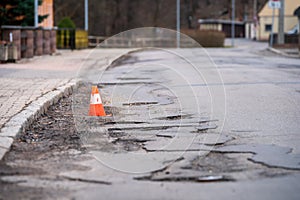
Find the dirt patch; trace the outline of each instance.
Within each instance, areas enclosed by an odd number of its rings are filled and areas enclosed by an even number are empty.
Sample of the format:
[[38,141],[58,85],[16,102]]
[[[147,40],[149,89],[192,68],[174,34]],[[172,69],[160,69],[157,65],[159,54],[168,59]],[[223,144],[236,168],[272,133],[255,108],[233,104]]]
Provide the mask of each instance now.
[[[79,165],[74,162],[89,159],[85,154],[86,149],[82,148],[80,139],[75,130],[74,121],[71,110],[71,97],[61,99],[56,105],[50,107],[47,112],[43,115],[26,130],[19,134],[12,145],[11,149],[0,162],[0,199],[44,199],[59,198],[65,196],[69,191],[57,188],[51,189],[46,186],[27,187],[26,183],[32,181],[30,177],[36,178],[41,180],[46,177],[50,178],[54,181],[62,181],[58,175],[61,172],[72,170],[90,170],[87,167]],[[7,181],[6,179],[12,180]]]
[[6,156],[4,160],[9,161],[17,159],[36,160],[40,160],[41,158],[46,156],[48,158],[53,156],[57,153],[66,152],[71,149],[73,149],[84,152],[84,148],[81,148],[81,143],[80,138],[76,132],[75,128],[74,123],[71,106],[71,97],[61,99],[55,106],[50,107],[48,111],[44,114],[34,123],[26,130],[20,134],[16,139],[12,146],[12,151]]

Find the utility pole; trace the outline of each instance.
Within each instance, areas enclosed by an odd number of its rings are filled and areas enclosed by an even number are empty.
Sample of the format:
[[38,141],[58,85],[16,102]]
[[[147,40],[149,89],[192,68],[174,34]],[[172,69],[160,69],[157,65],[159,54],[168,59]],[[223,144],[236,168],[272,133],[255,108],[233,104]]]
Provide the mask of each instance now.
[[281,6],[279,10],[279,14],[278,27],[278,40],[277,42],[280,46],[280,44],[284,44],[284,18],[285,12],[284,14],[285,4],[284,5],[285,1],[286,0],[280,0],[281,4]]
[[176,19],[177,23],[177,27],[176,25],[177,29],[177,36],[176,34],[177,38],[177,48],[180,48],[180,0],[177,0],[177,13],[176,11],[177,15],[177,21]]
[[253,30],[254,35],[253,36],[255,37],[253,37],[256,41],[257,37],[257,19],[258,21],[257,16],[257,0],[254,0],[253,9],[253,16],[254,28],[254,32]]
[[257,0],[254,0],[253,5],[253,19],[256,20],[257,18]]
[[38,27],[38,0],[34,0],[34,26],[37,27]]
[[270,42],[270,47],[273,47],[274,39],[274,23],[275,13],[275,9],[273,6],[272,11],[272,25],[271,29]]
[[231,46],[234,47],[235,30],[235,0],[231,0],[232,2],[232,9],[231,13],[232,11],[231,15],[232,13],[232,17],[231,32],[231,38],[232,36]]
[[84,4],[84,9],[85,11],[84,10],[85,14],[85,31],[88,31],[88,0],[83,0],[85,1]]

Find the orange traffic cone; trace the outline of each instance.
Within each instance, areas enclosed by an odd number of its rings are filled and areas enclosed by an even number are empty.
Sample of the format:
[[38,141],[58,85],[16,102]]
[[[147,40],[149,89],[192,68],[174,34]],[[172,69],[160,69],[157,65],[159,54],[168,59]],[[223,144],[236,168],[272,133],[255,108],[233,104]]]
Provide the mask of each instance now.
[[106,116],[106,114],[103,106],[102,103],[101,97],[98,90],[97,86],[92,86],[92,90],[91,94],[90,105],[89,116]]

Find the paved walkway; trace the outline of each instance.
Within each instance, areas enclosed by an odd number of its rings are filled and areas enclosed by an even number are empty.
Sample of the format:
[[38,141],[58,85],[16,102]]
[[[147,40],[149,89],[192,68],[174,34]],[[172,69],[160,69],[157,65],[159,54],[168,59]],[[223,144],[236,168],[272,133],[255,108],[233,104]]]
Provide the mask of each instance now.
[[[235,48],[242,49],[246,49],[251,51],[249,52],[255,52],[257,53],[259,51],[266,50],[266,49],[272,54],[276,54],[280,56],[288,57],[293,58],[300,58],[300,56],[298,48],[275,48],[269,47],[269,45],[267,42],[255,41],[248,39],[244,39],[240,38],[242,39],[235,39]],[[225,40],[225,46],[231,46],[232,42],[229,38]]]
[[[83,58],[87,55],[88,51],[78,51],[74,52],[66,51],[54,56],[50,56],[36,57],[30,60],[22,60],[17,63],[9,64],[1,64],[0,67],[0,127],[1,129],[9,120],[11,118],[36,99],[54,89],[67,83],[70,79],[75,77],[75,73],[79,68]],[[67,77],[61,77],[62,72],[64,74],[68,73]],[[75,58],[77,62],[73,62]]]
[[8,120],[23,109],[24,107],[32,102],[42,95],[52,90],[53,88],[64,85],[69,80],[57,79],[51,79],[47,80],[43,79],[22,79],[4,78],[0,78],[1,84],[0,94],[1,92],[0,101],[0,128],[2,128]]

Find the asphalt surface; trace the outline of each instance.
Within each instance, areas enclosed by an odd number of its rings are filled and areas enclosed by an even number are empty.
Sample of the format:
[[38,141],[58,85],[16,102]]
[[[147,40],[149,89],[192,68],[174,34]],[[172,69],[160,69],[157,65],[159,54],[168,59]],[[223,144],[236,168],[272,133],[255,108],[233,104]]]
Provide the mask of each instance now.
[[[266,44],[239,40],[236,48],[212,49],[159,49],[134,52],[120,59],[105,70],[101,64],[93,61],[97,54],[86,59],[95,64],[79,71],[82,82],[73,95],[60,101],[22,133],[15,141],[12,149],[1,162],[1,199],[11,198],[106,199],[203,199],[298,199],[300,177],[299,120],[300,85],[299,60],[280,56],[266,51]],[[103,118],[87,117],[90,88],[91,84],[98,84],[106,110],[113,115]]]

